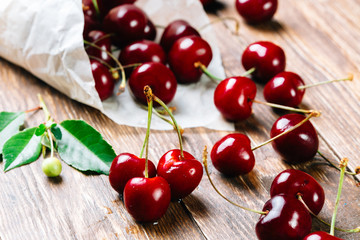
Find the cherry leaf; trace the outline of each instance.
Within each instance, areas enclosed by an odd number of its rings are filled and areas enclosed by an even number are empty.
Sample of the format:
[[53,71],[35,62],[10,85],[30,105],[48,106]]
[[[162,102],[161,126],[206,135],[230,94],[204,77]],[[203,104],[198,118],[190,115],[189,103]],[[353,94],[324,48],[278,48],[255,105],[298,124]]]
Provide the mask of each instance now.
[[25,118],[25,112],[0,112],[0,154],[2,154],[3,145],[10,137],[19,132],[19,128],[24,124]]
[[4,172],[15,168],[32,162],[38,159],[40,155],[41,151],[41,137],[35,134],[37,127],[33,127],[35,128],[30,128],[20,132],[14,135],[4,144],[3,149],[3,159],[5,163],[4,168]]
[[[58,148],[58,152],[62,160],[73,167],[81,171],[91,171],[108,175],[111,164],[116,155],[111,145],[105,141],[100,133],[87,123],[81,120],[66,120],[52,128],[52,133],[56,132],[58,134],[54,134]],[[60,129],[61,134],[58,133]]]

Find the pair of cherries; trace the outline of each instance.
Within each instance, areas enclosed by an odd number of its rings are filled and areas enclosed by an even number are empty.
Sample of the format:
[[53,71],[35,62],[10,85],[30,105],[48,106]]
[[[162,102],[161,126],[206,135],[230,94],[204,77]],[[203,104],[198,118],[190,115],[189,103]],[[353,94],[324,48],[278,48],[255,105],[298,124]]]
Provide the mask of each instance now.
[[148,124],[147,133],[145,138],[144,145],[148,146],[153,99],[166,110],[171,117],[179,138],[180,148],[170,150],[161,157],[156,168],[154,164],[147,158],[147,149],[145,158],[139,157],[129,153],[123,153],[119,155],[114,159],[110,168],[109,177],[110,184],[118,193],[123,194],[125,207],[135,220],[141,222],[152,222],[158,220],[166,211],[169,205],[170,200],[176,201],[189,195],[199,184],[202,178],[203,170],[201,163],[193,156],[182,149],[182,143],[180,130],[173,115],[166,105],[156,96],[151,91],[150,87],[146,85],[145,90],[148,101]]

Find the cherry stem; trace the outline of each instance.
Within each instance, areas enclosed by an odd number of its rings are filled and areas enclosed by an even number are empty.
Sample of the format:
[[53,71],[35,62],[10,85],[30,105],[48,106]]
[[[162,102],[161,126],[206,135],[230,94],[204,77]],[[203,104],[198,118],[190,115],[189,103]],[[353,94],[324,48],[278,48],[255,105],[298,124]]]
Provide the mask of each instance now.
[[37,106],[37,107],[30,109],[26,110],[25,113],[28,113],[36,111],[40,109],[42,109],[42,107],[41,106]]
[[116,63],[120,69],[121,73],[121,82],[118,91],[117,95],[119,95],[123,92],[125,91],[126,84],[126,80],[125,71],[122,65],[118,60],[117,58],[113,56],[113,54],[105,49],[103,49],[95,44],[86,40],[83,40],[85,44],[89,45],[102,51],[106,52]]
[[218,84],[218,83],[224,79],[217,77],[211,73],[209,71],[205,65],[198,61],[199,62],[195,62],[194,65],[197,69],[198,68],[207,76],[213,81]]
[[[110,33],[111,34],[107,34],[96,40],[91,43],[95,44],[100,41],[107,38],[114,36],[114,34]],[[87,45],[86,47],[85,45],[85,49],[89,48],[90,46],[91,45]]]
[[316,112],[320,114],[319,111],[313,110],[300,109],[287,106],[276,104],[267,102],[259,101],[261,100],[252,99],[254,100],[249,100],[255,103],[266,105],[275,108],[286,110],[294,112],[298,112],[302,113],[309,114],[313,112]]
[[140,157],[141,159],[144,148],[145,148],[145,178],[148,178],[148,151],[149,139],[151,122],[153,105],[153,97],[151,88],[146,88],[145,86],[144,90],[144,94],[146,95],[148,107],[148,111],[147,128],[146,134],[143,146]]
[[54,148],[53,143],[52,134],[50,130],[50,128],[48,128],[47,131],[50,143],[51,148],[51,152],[50,157],[53,158],[54,154]]
[[[181,130],[183,128],[180,128],[176,121],[176,120],[171,111],[161,99],[160,99],[151,92],[151,93],[153,100],[160,104],[166,111],[169,115],[172,120],[174,126],[178,136],[179,141],[180,155],[183,159],[184,158],[183,149],[182,137]],[[151,89],[147,84],[144,88],[144,91],[148,91],[145,89]]]
[[92,0],[92,2],[94,6],[98,19],[101,20],[100,17],[100,11],[98,5],[97,0]]
[[37,95],[40,102],[40,106],[43,110],[45,115],[46,122],[49,122],[47,121],[51,120],[51,116],[43,99],[41,95],[42,94],[39,94]]
[[348,74],[350,75],[346,78],[342,79],[337,79],[325,81],[315,83],[301,86],[298,87],[299,90],[304,89],[312,87],[321,85],[330,83],[334,82],[347,81],[352,81],[353,79],[353,74]]
[[[317,151],[318,154],[333,167],[339,170],[340,171],[341,169],[332,162],[319,151]],[[358,167],[357,167],[355,172],[353,172],[345,171],[345,174],[350,175],[356,175],[360,173],[360,168]]]
[[253,67],[251,68],[242,74],[240,75],[244,77],[251,75],[256,69],[257,68]]
[[239,23],[238,19],[237,19],[233,17],[220,17],[200,27],[198,30],[200,32],[202,31],[207,27],[214,24],[215,23],[219,22],[223,22],[227,20],[231,20],[235,22],[235,30],[234,34],[237,35],[238,35],[240,27],[240,23]]
[[234,202],[229,199],[218,190],[212,180],[210,176],[210,174],[208,170],[207,157],[208,153],[207,152],[207,148],[205,145],[203,152],[203,163],[205,170],[207,176],[210,182],[210,183],[216,192],[224,199],[231,204],[245,210],[263,215],[269,214],[268,213],[268,211],[259,211],[242,206]]
[[294,130],[299,127],[310,119],[310,118],[315,117],[319,117],[320,115],[320,113],[316,111],[313,111],[304,119],[300,122],[294,126],[288,129],[280,134],[279,134],[272,138],[256,146],[251,149],[253,151],[269,143]]
[[[132,64],[124,65],[123,66],[124,69],[128,68],[132,68],[140,66],[142,63],[136,63]],[[120,70],[120,68],[114,68],[114,70]]]

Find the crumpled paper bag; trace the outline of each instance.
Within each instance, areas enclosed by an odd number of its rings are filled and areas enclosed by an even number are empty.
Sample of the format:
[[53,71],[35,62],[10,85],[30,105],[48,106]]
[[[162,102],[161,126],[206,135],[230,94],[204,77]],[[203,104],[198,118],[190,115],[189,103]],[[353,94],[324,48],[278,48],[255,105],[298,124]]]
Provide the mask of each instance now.
[[[143,110],[132,98],[127,87],[125,92],[119,96],[114,96],[101,103],[96,91],[90,67],[89,59],[84,49],[82,33],[84,23],[81,0],[53,0],[49,1],[41,0],[2,0],[0,7],[0,56],[22,67],[43,81],[75,100],[98,109],[118,124],[140,127],[146,127],[147,117],[147,111]],[[208,128],[222,130],[234,130],[234,125],[224,120],[216,109],[213,102],[213,93],[216,86],[204,75],[198,83],[189,85],[179,85],[174,100],[168,105],[176,107],[175,117],[181,127],[186,128],[203,126]],[[155,25],[165,26],[170,22],[176,19],[185,19],[197,29],[210,22],[199,0],[139,0],[135,3],[146,12]],[[220,54],[216,44],[216,38],[210,26],[199,32],[210,44],[213,51],[213,59],[209,66],[209,71],[220,77],[225,77],[224,71],[221,62]],[[153,115],[151,128],[156,129],[172,129],[171,125]],[[161,35],[162,30],[158,29],[158,40]]]

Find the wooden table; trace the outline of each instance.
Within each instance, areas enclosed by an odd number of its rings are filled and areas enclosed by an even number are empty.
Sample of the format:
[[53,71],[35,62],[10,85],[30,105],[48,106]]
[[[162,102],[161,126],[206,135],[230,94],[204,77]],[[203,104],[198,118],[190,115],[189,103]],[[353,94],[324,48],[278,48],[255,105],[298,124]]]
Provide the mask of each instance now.
[[[259,216],[242,210],[228,203],[214,192],[205,174],[198,188],[181,202],[172,202],[165,216],[153,224],[137,224],[127,212],[119,196],[109,185],[108,177],[103,175],[86,175],[64,164],[61,178],[49,179],[41,172],[41,159],[34,163],[0,174],[0,240],[37,239],[256,239],[254,228]],[[231,21],[214,24],[227,76],[238,75],[244,71],[240,62],[241,53],[247,45],[257,40],[270,40],[281,46],[287,54],[287,70],[296,72],[301,75],[306,83],[346,77],[348,73],[354,73],[356,81],[331,84],[307,90],[301,107],[322,110],[322,116],[312,120],[320,139],[320,151],[335,163],[344,157],[349,157],[349,171],[360,165],[359,151],[360,89],[359,75],[360,65],[360,0],[329,1],[325,0],[281,1],[273,22],[257,26],[249,26],[237,15],[233,0],[221,0],[224,6],[213,13],[209,13],[210,18],[233,16],[240,19],[241,27],[238,36],[232,34],[233,26]],[[22,111],[38,105],[37,92],[42,94],[53,117],[59,122],[66,119],[83,119],[96,128],[113,147],[117,153],[128,152],[139,154],[146,129],[117,125],[98,111],[70,99],[20,68],[0,58],[0,111]],[[288,168],[301,169],[311,174],[324,188],[326,195],[325,205],[319,216],[330,223],[337,190],[339,172],[317,157],[310,163],[291,166],[282,161],[271,146],[267,145],[255,151],[256,165],[251,173],[243,177],[225,178],[210,165],[211,176],[220,191],[234,201],[259,211],[269,198],[269,190],[272,179],[281,171]],[[354,228],[360,225],[360,189],[356,186],[358,179],[346,176],[337,219],[337,227]],[[255,105],[253,117],[236,125],[236,131],[247,134],[254,146],[268,139],[270,127],[279,116],[266,106]],[[204,128],[185,129],[184,136],[184,148],[200,160],[204,145],[210,147],[229,132],[211,130]],[[177,147],[177,137],[173,131],[152,131],[149,157],[155,161],[169,149]],[[35,126],[43,121],[43,114],[39,112],[28,115],[25,126]],[[337,236],[351,240],[360,239],[360,234],[347,234],[336,232]],[[330,230],[327,226],[314,219],[313,230]],[[258,98],[262,99],[262,86],[258,85]]]

